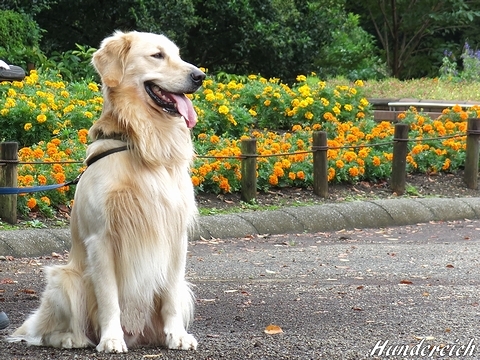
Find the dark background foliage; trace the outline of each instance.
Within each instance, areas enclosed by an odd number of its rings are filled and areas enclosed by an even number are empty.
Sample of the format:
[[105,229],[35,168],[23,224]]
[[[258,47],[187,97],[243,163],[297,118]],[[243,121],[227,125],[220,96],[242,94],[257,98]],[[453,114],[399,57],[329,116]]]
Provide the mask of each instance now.
[[321,77],[345,76],[352,79],[361,78],[365,79],[392,76],[402,79],[415,77],[436,76],[445,50],[451,50],[459,58],[466,41],[475,49],[480,41],[479,29],[480,1],[464,0],[349,0],[213,0],[208,2],[197,0],[69,0],[0,0],[0,10],[14,10],[23,20],[14,20],[14,32],[4,23],[12,17],[11,12],[0,11],[0,57],[11,63],[16,62],[22,65],[31,62],[40,67],[48,65],[48,58],[58,57],[67,52],[71,64],[77,64],[81,77],[91,76],[81,71],[86,62],[81,53],[98,47],[102,39],[117,29],[147,31],[164,33],[178,44],[185,59],[200,66],[208,68],[211,73],[233,73],[241,75],[259,73],[266,77],[279,77],[286,81],[293,81],[296,75],[315,72]]

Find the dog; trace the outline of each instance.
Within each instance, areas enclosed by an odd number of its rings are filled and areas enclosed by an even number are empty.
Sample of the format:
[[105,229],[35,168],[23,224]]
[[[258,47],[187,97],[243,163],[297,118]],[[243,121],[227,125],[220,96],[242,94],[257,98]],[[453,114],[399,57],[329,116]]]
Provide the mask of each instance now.
[[200,69],[181,59],[177,46],[165,36],[151,33],[117,31],[103,41],[91,60],[101,78],[104,102],[101,116],[88,131],[92,143],[88,146],[86,161],[88,165],[77,186],[71,216],[72,244],[68,264],[46,268],[46,288],[42,295],[40,305],[10,337],[10,341],[24,340],[33,345],[73,348],[95,346],[98,352],[117,353],[128,352],[128,347],[144,345],[164,346],[170,349],[197,349],[197,339],[186,331],[193,314],[193,295],[185,276],[188,236],[196,222],[197,210],[189,169],[194,155],[190,130],[197,120],[193,105],[185,94],[193,93],[202,85],[205,75]]

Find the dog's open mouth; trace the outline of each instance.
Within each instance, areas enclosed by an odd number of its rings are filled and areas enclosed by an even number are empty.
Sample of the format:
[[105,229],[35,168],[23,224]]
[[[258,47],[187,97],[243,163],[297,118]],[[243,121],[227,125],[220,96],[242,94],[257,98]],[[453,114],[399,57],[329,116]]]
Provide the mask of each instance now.
[[154,102],[166,112],[183,116],[188,127],[191,128],[197,123],[197,115],[193,107],[192,101],[183,94],[177,94],[168,92],[162,89],[157,85],[151,82],[145,82],[145,89],[147,93]]

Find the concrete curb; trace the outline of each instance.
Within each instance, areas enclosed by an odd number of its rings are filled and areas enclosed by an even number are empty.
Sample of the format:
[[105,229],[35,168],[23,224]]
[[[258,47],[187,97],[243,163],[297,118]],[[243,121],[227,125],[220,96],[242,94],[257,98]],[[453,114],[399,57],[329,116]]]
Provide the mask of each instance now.
[[[466,219],[480,219],[480,198],[475,197],[467,198],[448,198],[394,199],[350,202],[299,207],[286,207],[279,210],[208,216],[201,216],[197,228],[189,238],[193,241],[202,238],[215,238],[244,237],[250,235],[334,231],[343,229],[364,228],[380,228],[394,226],[408,225],[433,221],[448,221]],[[25,230],[0,231],[0,255],[10,255],[16,257],[28,257],[44,255],[68,250],[71,246],[69,229],[31,229]]]

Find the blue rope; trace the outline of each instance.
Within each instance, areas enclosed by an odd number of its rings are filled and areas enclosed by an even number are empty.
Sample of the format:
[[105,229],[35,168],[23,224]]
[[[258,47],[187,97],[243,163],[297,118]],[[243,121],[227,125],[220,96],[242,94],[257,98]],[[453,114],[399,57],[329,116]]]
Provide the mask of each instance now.
[[21,194],[36,192],[52,190],[60,188],[66,186],[67,186],[72,183],[70,182],[71,183],[58,184],[41,186],[14,188],[6,188],[0,187],[0,195],[4,195]]

